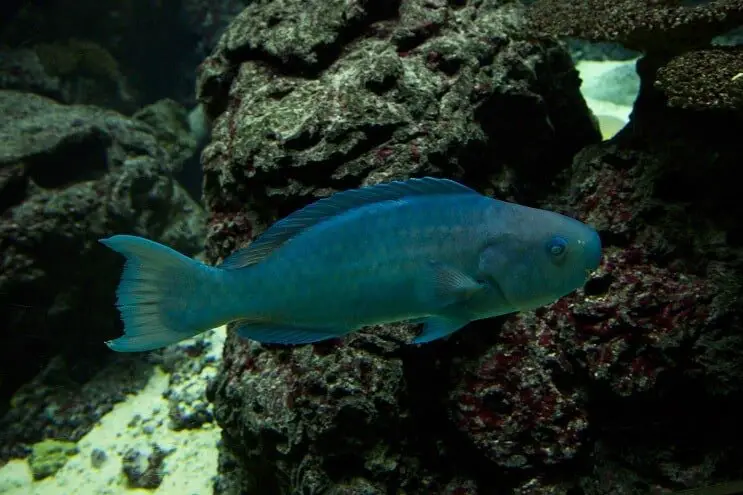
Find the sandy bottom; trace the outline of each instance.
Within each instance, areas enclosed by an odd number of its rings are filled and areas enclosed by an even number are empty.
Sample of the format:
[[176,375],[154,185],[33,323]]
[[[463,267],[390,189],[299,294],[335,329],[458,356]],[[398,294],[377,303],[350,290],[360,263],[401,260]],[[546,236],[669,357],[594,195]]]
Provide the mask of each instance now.
[[[158,367],[144,389],[126,401],[118,404],[84,437],[78,442],[79,453],[70,459],[54,476],[34,482],[27,460],[13,460],[0,469],[0,495],[112,495],[116,494],[181,495],[212,495],[212,477],[217,474],[217,442],[220,436],[220,429],[214,424],[207,424],[200,429],[175,431],[168,428],[168,401],[162,397],[168,385],[168,375]],[[176,449],[164,460],[164,478],[159,487],[153,490],[127,488],[126,478],[122,473],[122,456],[130,447],[148,453],[153,442],[165,450]],[[211,354],[221,356],[225,331],[224,326],[213,333]],[[103,450],[108,457],[99,468],[94,468],[90,462],[93,449]],[[139,415],[146,424],[154,426],[148,434],[140,427],[135,428],[128,425]]]

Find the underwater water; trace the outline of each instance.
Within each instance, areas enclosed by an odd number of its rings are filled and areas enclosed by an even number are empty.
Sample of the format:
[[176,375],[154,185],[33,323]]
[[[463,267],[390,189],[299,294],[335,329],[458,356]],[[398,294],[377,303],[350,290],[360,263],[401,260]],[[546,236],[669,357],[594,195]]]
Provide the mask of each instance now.
[[403,494],[496,495],[743,494],[743,233],[738,170],[743,162],[743,54],[740,47],[743,7],[740,1],[517,0],[4,0],[0,10],[0,495],[164,494],[169,495]]

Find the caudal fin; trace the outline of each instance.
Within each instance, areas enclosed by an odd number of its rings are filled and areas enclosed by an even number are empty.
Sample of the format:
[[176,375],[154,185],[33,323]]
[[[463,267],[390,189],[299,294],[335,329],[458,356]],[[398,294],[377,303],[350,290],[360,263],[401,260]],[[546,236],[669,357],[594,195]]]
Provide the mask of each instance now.
[[141,237],[126,235],[116,235],[99,241],[124,256],[126,261],[117,291],[117,306],[124,324],[125,335],[106,343],[113,351],[124,352],[145,351],[160,348],[191,337],[223,323],[218,317],[219,307],[214,304],[220,283],[220,270],[203,264],[183,255],[168,247]]

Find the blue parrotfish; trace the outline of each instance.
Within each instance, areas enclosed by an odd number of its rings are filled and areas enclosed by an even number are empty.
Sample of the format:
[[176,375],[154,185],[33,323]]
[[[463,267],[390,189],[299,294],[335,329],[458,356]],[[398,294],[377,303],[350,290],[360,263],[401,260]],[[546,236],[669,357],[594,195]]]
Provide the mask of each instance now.
[[209,266],[151,240],[131,235],[116,235],[99,241],[126,258],[117,294],[117,303],[124,325],[124,335],[106,343],[111,349],[121,352],[148,351],[180,341],[230,322],[239,336],[263,343],[302,344],[337,338],[371,325],[405,321],[425,323],[414,343],[423,343],[446,337],[472,321],[535,308],[550,303],[582,286],[601,260],[601,242],[596,231],[584,223],[561,214],[493,199],[451,180],[427,177],[386,183],[340,192],[319,200],[277,222],[245,248],[237,250],[217,266]]

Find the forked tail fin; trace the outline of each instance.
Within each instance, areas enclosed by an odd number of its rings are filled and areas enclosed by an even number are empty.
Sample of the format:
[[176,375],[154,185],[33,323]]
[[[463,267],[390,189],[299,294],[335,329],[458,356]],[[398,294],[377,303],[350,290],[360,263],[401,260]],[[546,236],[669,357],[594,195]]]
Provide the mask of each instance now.
[[113,351],[124,352],[145,351],[160,348],[194,336],[224,323],[220,315],[224,314],[219,305],[219,295],[222,290],[221,270],[198,262],[168,247],[141,237],[126,235],[116,235],[99,241],[124,256],[126,260],[117,292],[117,306],[124,324],[125,335],[106,343]]

